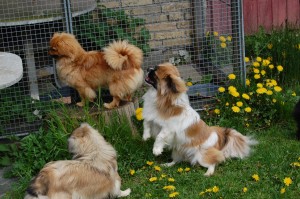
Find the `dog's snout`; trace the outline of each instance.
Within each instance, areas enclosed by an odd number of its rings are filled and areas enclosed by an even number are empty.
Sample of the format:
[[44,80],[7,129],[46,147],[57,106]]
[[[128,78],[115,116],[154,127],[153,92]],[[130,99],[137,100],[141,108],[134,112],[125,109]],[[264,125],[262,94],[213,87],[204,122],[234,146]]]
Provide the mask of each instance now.
[[154,70],[153,68],[149,68],[148,67],[147,72],[150,72]]

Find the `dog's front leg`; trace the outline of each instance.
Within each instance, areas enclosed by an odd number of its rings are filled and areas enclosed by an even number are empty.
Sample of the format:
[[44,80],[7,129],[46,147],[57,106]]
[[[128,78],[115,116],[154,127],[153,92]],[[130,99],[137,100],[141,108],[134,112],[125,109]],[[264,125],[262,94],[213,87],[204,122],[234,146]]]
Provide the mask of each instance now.
[[156,156],[160,155],[163,151],[163,149],[165,145],[165,139],[170,133],[169,131],[163,128],[162,130],[161,128],[161,130],[157,136],[155,141],[154,144],[153,150],[153,154]]
[[149,121],[145,119],[144,118],[143,125],[143,129],[144,127],[143,134],[143,139],[144,141],[148,140],[151,136],[150,132],[151,130],[151,128],[150,121]]

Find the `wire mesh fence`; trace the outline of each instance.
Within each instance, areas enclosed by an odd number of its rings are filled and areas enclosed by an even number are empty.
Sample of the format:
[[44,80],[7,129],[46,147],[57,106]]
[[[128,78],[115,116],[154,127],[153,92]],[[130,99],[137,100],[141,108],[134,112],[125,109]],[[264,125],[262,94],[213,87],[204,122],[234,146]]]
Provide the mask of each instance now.
[[[48,55],[49,41],[55,32],[68,32],[74,34],[85,50],[101,50],[114,40],[127,40],[132,44],[140,48],[144,54],[143,70],[164,62],[170,62],[177,66],[183,78],[189,86],[188,93],[192,106],[199,111],[205,104],[212,102],[219,86],[226,84],[228,73],[234,73],[243,80],[245,75],[244,62],[242,12],[240,0],[100,0],[54,0],[50,1],[44,0],[1,0],[0,5],[0,52],[9,52],[17,55],[22,58],[23,74],[22,79],[16,83],[8,87],[0,89],[0,137],[25,134],[35,131],[39,128],[47,110],[51,108],[55,99],[69,104],[79,99],[76,91],[64,85],[56,75],[55,59]],[[143,87],[137,94],[138,98],[143,92]],[[1,66],[7,64],[2,62]]]

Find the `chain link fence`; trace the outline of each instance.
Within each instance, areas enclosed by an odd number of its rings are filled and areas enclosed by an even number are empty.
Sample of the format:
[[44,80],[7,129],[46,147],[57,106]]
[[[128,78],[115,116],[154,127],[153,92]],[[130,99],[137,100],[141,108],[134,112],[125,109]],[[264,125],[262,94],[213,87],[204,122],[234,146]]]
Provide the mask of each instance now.
[[[205,104],[213,102],[213,98],[219,86],[226,84],[228,73],[234,73],[244,81],[245,77],[245,71],[243,41],[242,0],[237,0],[99,0],[0,0],[0,53],[12,53],[18,55],[22,61],[23,74],[21,79],[12,85],[0,87],[0,138],[12,135],[18,135],[27,134],[38,130],[44,117],[55,101],[59,100],[65,103],[73,103],[78,97],[76,91],[63,85],[57,77],[55,67],[55,60],[48,55],[49,42],[54,32],[66,32],[73,33],[85,50],[100,50],[113,40],[125,39],[142,49],[144,56],[143,69],[165,62],[170,62],[177,66],[183,78],[189,86],[188,93],[193,107],[197,110],[201,110]],[[3,60],[4,55],[0,54],[1,65],[8,65],[13,68],[15,65]],[[144,87],[137,94],[139,98],[143,93]],[[0,71],[3,75],[5,71],[1,67]]]

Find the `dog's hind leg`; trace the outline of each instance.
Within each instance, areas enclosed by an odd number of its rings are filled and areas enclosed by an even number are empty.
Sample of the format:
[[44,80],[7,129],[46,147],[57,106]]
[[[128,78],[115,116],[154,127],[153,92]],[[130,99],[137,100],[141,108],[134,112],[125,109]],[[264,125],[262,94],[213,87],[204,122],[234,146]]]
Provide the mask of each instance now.
[[169,167],[170,167],[176,164],[177,163],[182,161],[182,159],[183,159],[181,154],[175,149],[173,149],[172,154],[172,162],[162,164],[162,166]]
[[96,97],[96,95],[95,91],[91,88],[87,86],[88,87],[77,87],[76,89],[78,92],[81,98],[81,102],[78,102],[77,105],[81,107],[83,107],[85,104],[85,100],[90,100],[88,101],[93,102]]
[[104,103],[104,107],[108,109],[112,109],[119,106],[120,102],[121,101],[119,97],[115,96],[113,96],[113,101],[110,103]]

